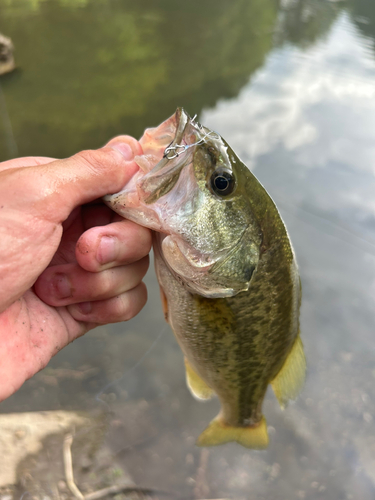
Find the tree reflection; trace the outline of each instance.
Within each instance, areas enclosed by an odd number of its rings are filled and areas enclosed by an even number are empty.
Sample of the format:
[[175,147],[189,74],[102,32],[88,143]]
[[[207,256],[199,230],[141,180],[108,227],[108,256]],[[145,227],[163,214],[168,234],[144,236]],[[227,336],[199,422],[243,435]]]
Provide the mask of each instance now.
[[272,36],[277,14],[275,0],[193,0],[186,2],[172,0],[140,1],[122,0],[53,0],[27,2],[23,0],[0,0],[0,15],[16,47],[19,72],[1,80],[20,153],[65,156],[85,147],[97,147],[114,134],[127,133],[139,136],[146,125],[156,124],[166,118],[178,106],[184,106],[192,113],[200,113],[203,107],[212,106],[220,99],[235,96],[256,69],[262,65],[265,56],[272,46]]
[[371,0],[349,0],[348,4],[349,10],[352,16],[353,21],[364,36],[371,38],[374,44],[375,38],[375,3]]
[[342,8],[342,2],[329,3],[325,0],[288,0],[280,3],[279,21],[276,38],[278,44],[292,43],[302,47],[307,47],[315,43],[318,39],[327,34]]

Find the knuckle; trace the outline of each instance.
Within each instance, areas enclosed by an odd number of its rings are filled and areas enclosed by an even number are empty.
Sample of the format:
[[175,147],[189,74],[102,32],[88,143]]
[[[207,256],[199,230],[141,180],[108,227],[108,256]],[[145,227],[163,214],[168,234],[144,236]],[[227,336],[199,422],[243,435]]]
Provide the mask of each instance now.
[[118,321],[127,321],[134,316],[133,311],[133,304],[129,301],[128,294],[123,294],[115,298],[117,299],[114,304],[114,308],[113,313],[115,318],[116,317]]
[[103,168],[103,165],[105,165],[107,169],[113,166],[114,167],[118,164],[119,160],[119,156],[113,149],[109,148],[104,148],[96,150],[86,150],[79,152],[74,157],[79,161],[86,167],[90,168],[94,170],[99,170]]
[[115,323],[123,321],[127,321],[133,317],[132,310],[132,305],[123,296],[127,294],[123,294],[103,302],[102,304],[98,304],[96,310],[92,311],[95,317],[95,321],[100,324],[106,324]]
[[108,311],[109,314],[107,319],[113,322],[129,321],[134,315],[132,311],[133,311],[133,306],[131,302],[128,297],[128,293],[124,293],[116,297],[111,300],[111,305]]
[[78,152],[74,157],[87,167],[93,168],[97,167],[98,163],[98,155],[96,150],[83,150],[85,151]]
[[115,274],[114,270],[109,269],[104,271],[100,272],[100,285],[97,290],[96,297],[106,296],[107,295],[112,291],[115,285],[114,278]]
[[139,313],[144,306],[147,300],[147,290],[145,284],[141,282],[140,284],[128,293],[124,294],[119,297],[121,301],[121,305],[119,306],[118,313],[120,314],[121,320],[119,321],[127,321],[131,319]]
[[147,290],[144,283],[139,283],[134,289],[107,300],[97,302],[94,306],[92,311],[89,316],[90,321],[101,325],[120,322],[129,320],[136,316],[144,306],[147,300]]

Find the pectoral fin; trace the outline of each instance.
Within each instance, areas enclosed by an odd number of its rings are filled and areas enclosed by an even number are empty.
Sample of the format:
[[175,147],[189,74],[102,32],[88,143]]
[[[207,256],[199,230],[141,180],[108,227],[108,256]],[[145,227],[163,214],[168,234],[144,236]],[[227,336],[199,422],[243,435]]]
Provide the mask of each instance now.
[[306,367],[306,362],[302,343],[299,334],[283,366],[277,375],[271,383],[272,387],[281,407],[284,408],[289,400],[297,397],[304,383]]
[[209,399],[214,395],[214,391],[207,385],[195,371],[191,366],[186,358],[185,359],[186,375],[186,379],[187,385],[191,392],[193,396],[200,400],[205,400]]
[[197,445],[200,446],[213,446],[235,441],[245,447],[253,449],[265,449],[268,445],[268,435],[266,421],[263,416],[258,425],[246,427],[234,427],[226,425],[219,416],[214,419],[198,438]]
[[168,301],[164,291],[162,287],[160,285],[160,294],[161,298],[162,306],[164,317],[167,323],[169,322],[168,317]]

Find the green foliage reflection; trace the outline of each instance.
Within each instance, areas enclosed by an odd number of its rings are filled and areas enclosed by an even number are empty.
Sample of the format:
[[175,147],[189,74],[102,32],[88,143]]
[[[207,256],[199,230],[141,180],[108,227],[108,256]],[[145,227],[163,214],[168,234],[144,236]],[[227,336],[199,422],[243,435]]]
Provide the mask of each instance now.
[[280,7],[279,22],[277,33],[277,42],[281,44],[289,42],[299,46],[305,48],[315,43],[319,39],[328,33],[331,27],[342,7],[341,2],[334,2],[330,3],[325,0],[296,0],[291,2],[287,2],[285,6]]
[[349,0],[348,3],[349,10],[352,15],[353,20],[362,34],[366,37],[372,39],[374,48],[375,44],[374,45],[375,38],[375,2],[372,0]]
[[[186,2],[171,0],[141,0],[137,2],[130,0],[32,0],[0,0],[0,16],[16,47],[16,60],[19,70],[1,81],[20,154],[35,154],[62,157],[86,147],[97,147],[116,133],[129,133],[139,137],[145,126],[156,124],[172,113],[177,106],[184,106],[192,113],[199,113],[205,107],[214,105],[218,99],[235,96],[251,75],[262,63],[272,44],[272,32],[276,18],[275,0],[193,0]],[[3,160],[6,155],[4,145],[0,144]]]

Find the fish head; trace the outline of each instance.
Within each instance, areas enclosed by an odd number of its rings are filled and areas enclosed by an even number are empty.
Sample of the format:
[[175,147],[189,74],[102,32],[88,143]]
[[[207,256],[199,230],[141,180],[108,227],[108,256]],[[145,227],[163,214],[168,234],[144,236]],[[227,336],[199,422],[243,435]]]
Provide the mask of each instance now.
[[192,292],[211,298],[234,296],[240,292],[248,290],[252,276],[257,267],[262,237],[261,231],[254,215],[246,188],[249,171],[221,136],[196,122],[180,107],[173,116],[154,129],[148,129],[140,141],[144,154],[134,159],[141,167],[122,191],[104,198],[107,205],[124,217],[158,232],[156,250],[176,278]]

